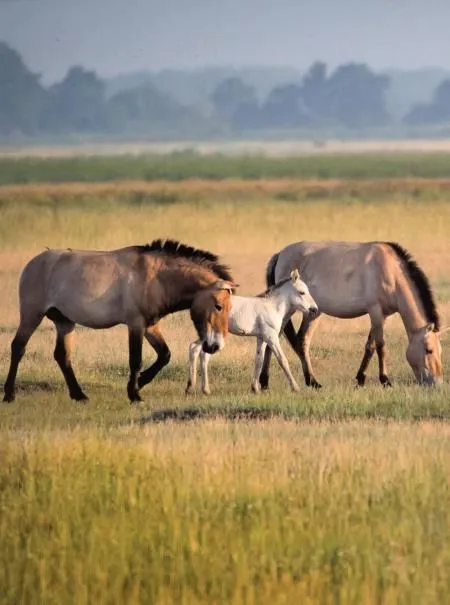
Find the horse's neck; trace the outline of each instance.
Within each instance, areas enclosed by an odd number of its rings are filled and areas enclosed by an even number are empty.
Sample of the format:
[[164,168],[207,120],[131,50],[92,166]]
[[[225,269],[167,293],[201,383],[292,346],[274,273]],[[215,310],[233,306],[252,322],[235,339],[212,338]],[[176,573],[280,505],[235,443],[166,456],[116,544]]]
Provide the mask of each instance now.
[[279,315],[283,317],[292,310],[292,306],[289,299],[289,295],[288,295],[280,289],[271,294],[268,299],[271,305],[276,311]]
[[409,336],[422,327],[427,323],[427,319],[424,313],[421,302],[418,295],[406,276],[402,273],[397,279],[396,290],[396,295],[398,311],[401,317],[408,335]]
[[177,310],[182,309],[186,309],[190,307],[195,296],[198,292],[207,288],[217,280],[216,276],[210,272],[200,271],[190,271],[187,275],[185,271],[175,270],[169,274],[166,283],[167,292],[166,299],[169,307]]

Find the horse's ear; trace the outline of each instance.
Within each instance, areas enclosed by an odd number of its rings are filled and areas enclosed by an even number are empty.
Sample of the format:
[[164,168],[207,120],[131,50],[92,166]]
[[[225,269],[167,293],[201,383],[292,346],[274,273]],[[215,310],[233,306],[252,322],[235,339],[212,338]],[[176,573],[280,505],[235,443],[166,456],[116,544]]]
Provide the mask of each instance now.
[[219,280],[221,281],[216,282],[215,286],[214,286],[216,290],[226,290],[231,294],[233,294],[236,288],[240,285],[235,283],[223,280]]
[[290,276],[292,281],[295,281],[300,279],[300,275],[298,269],[295,269],[291,271]]
[[434,323],[430,322],[432,323],[428,323],[426,327],[426,332],[432,332],[436,331]]

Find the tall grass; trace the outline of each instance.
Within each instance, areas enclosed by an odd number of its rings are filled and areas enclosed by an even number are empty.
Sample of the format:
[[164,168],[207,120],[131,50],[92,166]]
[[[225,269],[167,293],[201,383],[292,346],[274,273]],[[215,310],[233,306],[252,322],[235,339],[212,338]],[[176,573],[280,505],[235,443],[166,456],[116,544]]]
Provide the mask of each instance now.
[[199,178],[211,180],[220,180],[231,177],[248,179],[299,178],[317,178],[321,179],[350,178],[356,179],[421,177],[426,178],[450,178],[450,154],[443,153],[423,154],[378,154],[300,156],[279,158],[254,155],[238,156],[234,157],[220,154],[200,155],[194,152],[177,152],[166,155],[118,156],[55,158],[0,158],[0,184],[40,182],[97,182],[130,179],[179,181],[190,178]]
[[[291,394],[279,369],[272,368],[271,391],[256,398],[248,392],[255,343],[250,339],[229,337],[224,351],[211,362],[212,397],[185,397],[187,346],[195,334],[187,314],[176,314],[161,323],[173,355],[171,364],[142,394],[146,401],[138,408],[127,404],[127,335],[123,326],[104,331],[78,330],[73,359],[76,374],[92,401],[82,406],[70,401],[53,355],[53,328],[46,319],[31,340],[19,371],[16,403],[0,406],[0,604],[37,603],[279,604],[284,603],[427,604],[446,603],[450,589],[450,493],[449,388],[426,390],[412,384],[412,373],[405,359],[405,333],[399,320],[389,321],[386,333],[393,390],[379,388],[374,366],[366,389],[355,389],[353,379],[369,328],[366,319],[349,321],[324,318],[312,346],[313,362],[324,389]],[[9,348],[18,320],[17,285],[21,268],[33,253],[49,247],[112,248],[162,237],[174,237],[221,254],[244,292],[258,292],[263,286],[265,265],[270,255],[288,242],[306,238],[398,240],[414,253],[435,287],[444,323],[450,322],[449,250],[450,201],[447,182],[389,181],[245,181],[222,181],[6,186],[0,188],[1,219],[0,224],[0,380],[4,379],[9,361]],[[448,380],[449,341],[443,340],[444,377]],[[300,372],[298,361],[285,345],[294,373]],[[145,364],[155,358],[145,346]]]
[[27,603],[316,603],[445,603],[450,589],[450,494],[448,429],[439,426],[315,425],[304,426],[276,421],[255,424],[212,422],[187,426],[158,425],[139,433],[124,431],[121,441],[93,434],[40,436],[2,441],[0,549],[0,589],[4,604]]

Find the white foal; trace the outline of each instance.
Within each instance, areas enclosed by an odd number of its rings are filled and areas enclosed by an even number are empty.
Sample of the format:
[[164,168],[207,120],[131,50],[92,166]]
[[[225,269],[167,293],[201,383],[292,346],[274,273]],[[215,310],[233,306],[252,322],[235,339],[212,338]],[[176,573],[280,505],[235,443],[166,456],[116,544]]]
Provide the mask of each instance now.
[[[283,279],[273,286],[262,295],[257,297],[232,296],[228,327],[229,331],[233,334],[241,336],[255,336],[257,340],[256,355],[251,387],[255,393],[260,391],[259,378],[263,363],[266,346],[269,345],[286,376],[293,391],[298,391],[299,388],[290,370],[288,361],[280,345],[279,335],[284,325],[296,311],[317,315],[319,311],[316,303],[311,295],[307,286],[300,278],[298,270],[294,269],[287,278]],[[201,361],[202,392],[206,394],[210,394],[208,374],[208,364],[210,355],[202,350],[202,342],[198,340],[189,345],[189,378],[186,389],[186,393],[192,392],[196,386],[197,363],[199,354]]]

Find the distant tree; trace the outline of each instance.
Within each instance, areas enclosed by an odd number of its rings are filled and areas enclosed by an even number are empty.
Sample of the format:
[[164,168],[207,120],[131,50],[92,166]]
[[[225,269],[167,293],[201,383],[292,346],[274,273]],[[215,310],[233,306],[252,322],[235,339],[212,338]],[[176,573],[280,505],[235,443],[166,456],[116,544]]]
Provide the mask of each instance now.
[[105,125],[105,84],[95,73],[78,66],[71,67],[64,79],[50,88],[47,107],[42,119],[43,127],[52,131],[87,132],[103,130]]
[[300,86],[293,84],[277,87],[272,90],[264,103],[261,111],[263,124],[267,127],[272,128],[293,128],[310,123],[310,118],[302,98]]
[[233,114],[239,109],[239,107],[245,104],[257,103],[257,98],[253,87],[245,84],[240,78],[232,77],[224,80],[215,88],[211,96],[211,101],[217,113],[222,116],[228,118],[232,118]]
[[380,75],[373,72],[364,64],[349,63],[338,67],[329,77],[327,83],[327,111],[328,115],[348,127],[355,128],[370,126],[378,126],[386,123],[389,118],[386,108],[385,94],[389,86],[389,76]]
[[325,63],[321,62],[314,62],[311,66],[303,79],[300,91],[301,96],[306,107],[311,115],[326,116],[329,112],[329,90],[327,78],[327,67]]
[[28,135],[36,133],[39,128],[40,114],[46,99],[46,91],[39,82],[40,76],[31,72],[26,66],[18,52],[14,50],[4,43],[0,41],[0,133],[7,134],[18,132]]
[[194,133],[206,127],[203,118],[194,110],[179,103],[150,84],[145,84],[136,88],[118,93],[107,102],[107,129],[111,132],[129,132],[135,134],[163,134],[172,135],[189,133]]
[[232,116],[231,123],[234,131],[239,132],[258,129],[262,126],[262,118],[261,109],[258,103],[254,101],[247,101],[249,102],[244,102],[236,108]]
[[435,89],[431,103],[427,104],[418,104],[413,107],[404,118],[404,122],[408,124],[427,124],[447,122],[450,121],[450,79],[445,79]]

